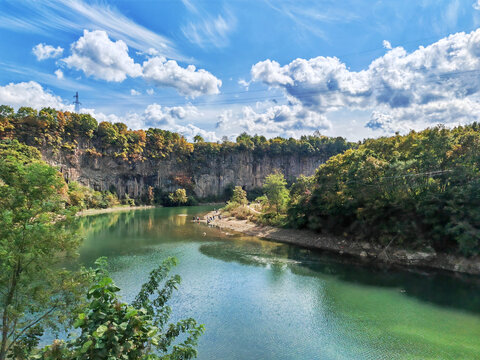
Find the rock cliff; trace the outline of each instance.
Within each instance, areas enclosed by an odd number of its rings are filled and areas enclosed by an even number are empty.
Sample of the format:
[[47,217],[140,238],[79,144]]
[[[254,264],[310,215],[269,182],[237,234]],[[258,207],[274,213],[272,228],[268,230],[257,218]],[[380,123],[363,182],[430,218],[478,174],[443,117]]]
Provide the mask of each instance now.
[[241,186],[248,190],[261,187],[266,176],[276,170],[281,171],[287,179],[292,180],[300,175],[312,175],[320,164],[326,161],[325,156],[317,155],[302,155],[298,154],[290,155],[259,155],[247,150],[235,151],[213,155],[201,159],[194,156],[188,157],[176,157],[174,153],[166,159],[152,159],[133,161],[108,155],[92,154],[79,147],[73,151],[61,150],[54,150],[47,148],[41,150],[44,159],[50,164],[57,167],[68,181],[73,180],[97,190],[102,191],[114,189],[120,197],[127,193],[132,197],[138,199],[146,194],[150,186],[165,191],[170,192],[182,187],[191,191],[200,199],[210,197],[221,197],[228,186]]

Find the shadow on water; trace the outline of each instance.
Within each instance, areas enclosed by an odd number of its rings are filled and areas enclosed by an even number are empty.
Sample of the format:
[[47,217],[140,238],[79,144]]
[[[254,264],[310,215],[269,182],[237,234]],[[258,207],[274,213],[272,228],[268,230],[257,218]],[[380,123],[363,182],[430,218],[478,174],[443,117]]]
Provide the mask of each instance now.
[[415,269],[411,270],[382,265],[363,264],[355,259],[327,252],[315,251],[284,244],[274,243],[244,236],[234,236],[228,241],[200,245],[200,252],[204,255],[228,262],[236,262],[244,265],[268,267],[276,272],[280,272],[289,269],[293,274],[320,278],[331,277],[345,282],[363,285],[396,289],[406,295],[423,301],[450,308],[480,314],[480,279],[476,277],[439,271],[427,271]]
[[114,257],[126,255],[141,256],[155,251],[162,252],[164,245],[182,244],[201,241],[199,250],[203,255],[227,262],[235,262],[243,265],[268,267],[279,275],[287,269],[297,275],[321,278],[329,277],[350,283],[378,287],[397,289],[406,295],[422,301],[450,308],[480,314],[480,278],[438,271],[429,271],[373,265],[366,265],[359,260],[326,252],[315,251],[241,235],[227,236],[223,231],[190,222],[193,216],[211,210],[212,206],[183,208],[163,208],[106,214],[86,217],[81,219],[80,226],[86,238],[80,252],[80,263],[89,266],[100,256]]

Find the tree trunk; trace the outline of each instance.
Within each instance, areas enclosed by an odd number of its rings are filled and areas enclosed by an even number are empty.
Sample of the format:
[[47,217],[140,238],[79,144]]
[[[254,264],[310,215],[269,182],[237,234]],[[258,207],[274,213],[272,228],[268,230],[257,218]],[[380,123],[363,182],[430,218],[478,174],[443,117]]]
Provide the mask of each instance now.
[[20,273],[21,265],[20,267],[20,262],[18,262],[15,271],[12,275],[12,278],[9,291],[7,295],[6,300],[4,306],[2,320],[2,335],[0,351],[0,360],[5,360],[7,355],[7,348],[8,334],[9,328],[7,323],[8,321],[8,306],[12,303],[17,284],[18,277]]

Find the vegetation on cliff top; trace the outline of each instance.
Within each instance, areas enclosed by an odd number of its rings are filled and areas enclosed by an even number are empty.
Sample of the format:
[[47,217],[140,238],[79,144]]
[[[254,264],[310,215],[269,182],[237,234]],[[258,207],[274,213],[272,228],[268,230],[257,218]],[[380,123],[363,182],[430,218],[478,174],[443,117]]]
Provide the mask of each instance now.
[[236,142],[224,141],[220,143],[205,142],[201,136],[196,135],[194,143],[188,142],[182,135],[162,129],[152,128],[146,130],[131,130],[123,123],[99,122],[89,114],[80,114],[58,111],[51,108],[45,108],[38,111],[28,107],[20,107],[16,113],[10,106],[2,105],[0,109],[0,138],[14,138],[23,143],[37,147],[50,147],[55,150],[61,149],[72,151],[80,147],[92,156],[110,155],[127,160],[159,159],[168,157],[173,154],[180,160],[184,157],[192,157],[199,162],[206,160],[211,156],[234,151],[251,151],[256,155],[272,154],[277,155],[290,155],[294,154],[315,155],[320,155],[326,158],[339,153],[353,146],[343,138],[331,138],[319,135],[313,136],[304,136],[297,140],[292,138],[286,139],[279,137],[267,139],[263,136],[251,136],[245,133],[237,137]]

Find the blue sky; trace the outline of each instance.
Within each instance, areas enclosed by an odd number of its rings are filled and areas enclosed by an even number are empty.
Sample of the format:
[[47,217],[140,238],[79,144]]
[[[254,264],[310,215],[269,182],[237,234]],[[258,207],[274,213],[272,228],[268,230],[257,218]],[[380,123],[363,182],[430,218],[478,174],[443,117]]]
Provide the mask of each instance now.
[[5,0],[0,3],[0,103],[15,106],[25,105],[40,108],[48,105],[71,111],[74,92],[79,91],[82,111],[92,113],[98,120],[123,121],[133,128],[159,127],[183,133],[190,138],[199,133],[211,141],[234,136],[244,131],[269,136],[298,136],[319,131],[326,135],[347,137],[352,140],[420,129],[440,123],[450,126],[479,120],[480,107],[480,4],[477,0],[345,1],[284,1],[262,0],[198,1],[190,0],[148,1],[109,1],[51,0],[37,1]]

